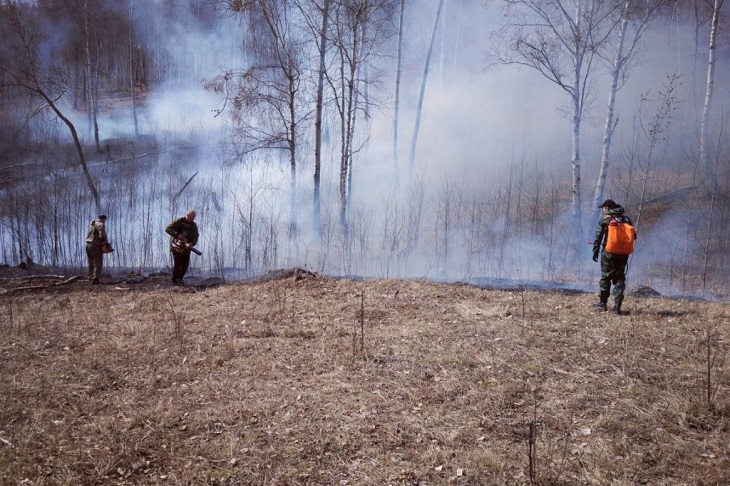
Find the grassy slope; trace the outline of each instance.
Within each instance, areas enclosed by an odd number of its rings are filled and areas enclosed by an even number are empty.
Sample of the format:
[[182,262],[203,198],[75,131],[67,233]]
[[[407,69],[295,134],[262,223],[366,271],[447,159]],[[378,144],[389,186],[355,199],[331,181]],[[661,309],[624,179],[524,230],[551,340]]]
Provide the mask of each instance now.
[[[231,284],[208,289],[138,288],[121,285],[92,289],[81,282],[52,290],[10,291],[0,296],[0,483],[59,484],[495,484],[542,484],[725,484],[729,483],[727,374],[720,359],[727,348],[728,316],[726,305],[665,299],[626,298],[627,317],[592,311],[593,295],[538,292],[511,292],[417,281],[382,280],[359,282],[306,275],[250,284]],[[720,353],[709,375],[720,387],[707,407],[706,382],[708,334],[711,353]],[[534,470],[530,473],[528,449],[532,425]]]

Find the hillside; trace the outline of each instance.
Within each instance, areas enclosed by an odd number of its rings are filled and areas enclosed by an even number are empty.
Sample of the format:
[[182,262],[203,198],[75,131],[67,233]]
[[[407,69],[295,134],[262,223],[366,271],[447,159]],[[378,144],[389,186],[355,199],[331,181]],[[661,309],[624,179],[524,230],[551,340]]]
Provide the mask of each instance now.
[[725,362],[729,317],[726,304],[631,296],[625,300],[626,316],[593,311],[594,295],[573,292],[507,291],[421,281],[333,279],[292,269],[252,283],[210,283],[175,289],[162,280],[144,285],[117,282],[92,288],[80,280],[57,279],[62,284],[32,285],[5,277],[0,294],[0,484],[177,484],[398,485],[611,484],[713,485],[730,483],[730,461],[727,455],[729,400]]

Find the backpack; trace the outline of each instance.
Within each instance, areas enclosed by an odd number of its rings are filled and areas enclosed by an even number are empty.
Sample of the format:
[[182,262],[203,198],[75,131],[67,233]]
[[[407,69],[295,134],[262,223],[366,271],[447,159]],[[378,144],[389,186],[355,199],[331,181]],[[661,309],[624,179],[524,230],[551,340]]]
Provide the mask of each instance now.
[[87,233],[86,242],[89,243],[94,243],[97,239],[98,241],[98,233],[95,224],[96,220],[92,220],[89,226]]
[[608,253],[626,255],[633,253],[634,247],[634,242],[636,239],[636,229],[629,223],[613,217],[608,224],[605,251]]

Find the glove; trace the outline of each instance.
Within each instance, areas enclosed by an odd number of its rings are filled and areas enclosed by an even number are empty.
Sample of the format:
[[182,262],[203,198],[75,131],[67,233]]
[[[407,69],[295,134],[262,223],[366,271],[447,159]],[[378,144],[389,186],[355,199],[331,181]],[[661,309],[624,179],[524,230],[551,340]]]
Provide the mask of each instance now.
[[598,262],[599,256],[599,252],[594,252],[592,258],[594,262]]

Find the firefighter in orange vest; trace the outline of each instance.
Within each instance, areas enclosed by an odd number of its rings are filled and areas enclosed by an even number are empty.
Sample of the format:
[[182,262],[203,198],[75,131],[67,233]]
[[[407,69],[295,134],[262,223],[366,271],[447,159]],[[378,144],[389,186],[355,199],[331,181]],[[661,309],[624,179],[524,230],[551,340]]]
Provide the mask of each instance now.
[[593,244],[593,261],[598,263],[600,254],[601,271],[599,302],[594,306],[603,311],[608,310],[607,304],[609,296],[613,293],[614,301],[613,312],[621,315],[621,307],[624,297],[626,281],[626,270],[630,254],[619,254],[606,251],[606,246],[609,224],[613,221],[620,223],[627,223],[633,226],[630,218],[626,215],[623,207],[611,199],[607,199],[599,206],[602,210],[602,215],[598,223]]

